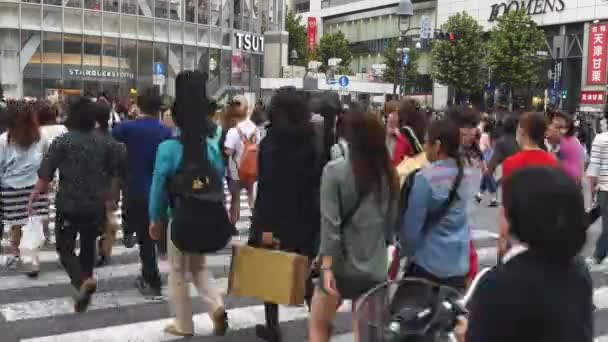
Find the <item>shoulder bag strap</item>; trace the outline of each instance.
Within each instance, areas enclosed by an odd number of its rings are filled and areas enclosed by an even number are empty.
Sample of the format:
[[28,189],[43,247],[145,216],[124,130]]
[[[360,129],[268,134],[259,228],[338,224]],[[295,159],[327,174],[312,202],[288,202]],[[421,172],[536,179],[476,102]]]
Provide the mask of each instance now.
[[443,219],[450,209],[455,201],[458,197],[458,189],[464,177],[464,168],[458,168],[458,172],[453,184],[451,188],[446,201],[436,210],[427,214],[424,224],[423,229],[423,234],[426,235],[429,231],[431,226],[436,223]]
[[413,131],[409,126],[404,126],[400,129],[410,143],[411,144],[415,154],[418,154],[423,152],[424,150],[421,143],[420,142]]
[[341,218],[341,222],[339,227],[340,243],[343,257],[346,258],[348,254],[344,233],[345,227],[349,224],[353,217],[360,207],[363,201],[366,196],[366,194],[359,195],[353,207],[347,212],[343,215],[342,196],[341,187],[342,186],[338,185],[338,196],[339,210]]

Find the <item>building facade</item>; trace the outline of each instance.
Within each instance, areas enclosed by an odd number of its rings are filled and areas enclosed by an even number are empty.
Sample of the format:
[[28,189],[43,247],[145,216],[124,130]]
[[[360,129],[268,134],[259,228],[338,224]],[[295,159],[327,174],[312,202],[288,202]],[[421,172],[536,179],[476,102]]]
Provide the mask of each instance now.
[[[539,73],[539,82],[524,91],[530,92],[547,105],[569,111],[603,111],[606,95],[606,59],[608,58],[606,41],[608,37],[608,1],[604,0],[490,0],[486,1],[470,0],[438,0],[437,9],[437,25],[445,23],[451,15],[463,11],[469,13],[488,31],[496,24],[498,18],[506,12],[525,8],[530,16],[545,32],[545,43],[544,56]],[[435,83],[434,90],[434,106],[440,108],[448,102],[449,92],[447,87]],[[589,94],[592,100],[587,100]]]
[[[350,68],[353,73],[362,74],[371,81],[382,81],[382,65],[386,63],[382,54],[392,41],[400,37],[399,19],[396,14],[399,0],[288,0],[288,6],[302,16],[303,24],[310,26],[311,19],[315,25],[315,35],[318,39],[325,33],[330,33],[341,31],[349,41],[353,58]],[[410,20],[410,29],[406,35],[406,46],[413,49],[419,41],[421,22],[426,17],[431,28],[435,28],[437,1],[420,1],[413,1],[415,10],[414,15]],[[426,46],[421,46],[419,53],[418,66],[419,78],[414,81],[407,82],[407,93],[430,93],[432,89],[432,82],[430,78],[430,49]]]
[[106,94],[110,96],[125,96],[145,87],[155,85],[165,94],[174,95],[174,79],[181,70],[198,70],[210,72],[209,88],[211,95],[221,96],[230,88],[239,88],[247,92],[254,92],[258,89],[263,65],[264,31],[277,31],[283,28],[283,0],[17,0],[0,0],[0,83],[8,96],[44,98],[64,94]]

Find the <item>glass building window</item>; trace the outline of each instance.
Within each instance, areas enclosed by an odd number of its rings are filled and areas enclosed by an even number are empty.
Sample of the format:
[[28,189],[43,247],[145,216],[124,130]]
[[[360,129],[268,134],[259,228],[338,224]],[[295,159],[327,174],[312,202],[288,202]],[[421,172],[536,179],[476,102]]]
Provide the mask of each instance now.
[[137,38],[137,18],[136,16],[128,15],[122,15],[121,18],[121,36],[126,37],[133,38]]
[[21,11],[21,24],[23,29],[37,30],[41,30],[41,6],[37,5],[32,5],[22,4]]
[[35,4],[33,3],[37,4],[39,4],[42,2],[39,0],[21,0],[22,3],[30,3]]
[[164,20],[156,20],[155,23],[155,27],[154,36],[155,40],[158,40],[166,42],[168,41],[169,34],[169,30],[168,21]]
[[43,6],[43,26],[46,31],[53,31],[60,32],[62,27],[62,15],[61,8],[59,7]]
[[183,66],[182,57],[182,46],[175,44],[171,44],[169,48],[168,55],[168,66],[169,64],[167,75],[167,94],[171,96],[175,96],[175,79],[177,75],[182,71],[182,64]]
[[136,0],[122,0],[121,6],[122,10],[122,13],[129,14],[138,14],[138,1]]
[[221,86],[220,75],[220,63],[221,55],[219,49],[209,48],[208,51],[208,57],[206,60],[204,55],[199,56],[199,67],[204,71],[205,68],[207,68],[209,74],[208,87],[209,95],[213,96],[219,90]]
[[184,27],[184,42],[187,44],[197,45],[197,26],[192,24],[185,24]]
[[231,84],[232,64],[232,50],[221,50],[220,69],[220,84],[222,88]]
[[193,23],[195,22],[198,4],[197,5],[198,1],[196,0],[184,0],[185,4],[185,16],[184,21]]
[[182,43],[182,36],[183,32],[182,31],[183,29],[182,22],[176,21],[171,21],[170,23],[170,27],[169,38],[171,42],[178,43]]
[[25,65],[21,65],[23,84],[23,96],[38,98],[43,98],[42,85],[42,65],[41,32],[39,31],[21,30],[21,59],[25,61]]
[[154,23],[152,19],[140,17],[138,19],[138,36],[140,39],[144,39],[153,40],[154,36]]
[[18,95],[21,82],[20,67],[20,38],[18,29],[0,29],[0,83],[8,96]]
[[250,29],[250,25],[251,13],[252,13],[251,8],[251,1],[253,0],[241,0],[242,12],[243,15],[241,25],[241,29],[247,31],[251,30]]
[[243,0],[234,0],[233,5],[233,16],[232,14],[233,20],[233,28],[239,30],[243,29],[242,28],[242,10]]
[[88,10],[99,11],[101,10],[102,2],[102,0],[84,0],[84,8]]
[[118,56],[119,52],[119,39],[115,38],[103,38],[102,51],[101,75],[98,77],[101,81],[102,91],[113,99],[118,94],[119,90],[119,75],[120,65]]
[[207,46],[209,44],[210,38],[210,29],[207,27],[203,26],[199,26],[199,30],[198,39],[199,45],[203,45]]
[[81,34],[83,31],[82,25],[83,17],[83,13],[82,9],[78,9],[64,8],[64,32]]
[[154,0],[154,13],[156,18],[161,18],[165,19],[169,18],[168,11],[169,13],[169,6],[170,0]]
[[84,21],[84,33],[94,35],[101,35],[101,12],[97,11],[84,11],[85,20]]
[[85,94],[90,94],[94,96],[99,94],[101,90],[101,84],[99,75],[101,70],[101,64],[102,42],[101,37],[93,36],[84,36],[83,41],[83,87]]
[[63,1],[67,4],[64,5],[67,7],[82,8],[82,0],[61,0]]
[[57,6],[61,6],[62,4],[62,0],[44,0],[44,4]]
[[197,53],[197,48],[193,46],[189,46],[185,45],[183,47],[183,70],[197,70],[198,66],[196,57]]
[[56,33],[43,32],[42,54],[43,72],[44,77],[43,80],[43,94],[45,98],[49,94],[57,93],[59,88],[61,90],[63,81],[62,72],[62,34]]
[[79,93],[82,89],[82,74],[83,70],[82,65],[82,35],[74,34],[64,34],[63,47],[63,73],[64,77],[63,86],[69,93]]
[[232,7],[233,0],[221,0],[222,5],[221,10],[221,27],[231,28],[231,22]]
[[210,45],[214,47],[220,47],[221,45],[222,34],[220,29],[215,28],[211,28],[210,33]]
[[120,75],[119,92],[121,96],[126,96],[129,94],[131,89],[137,89],[137,85],[136,83],[138,75],[138,55],[137,40],[121,39],[119,55],[120,71]]
[[120,24],[120,18],[118,14],[110,13],[104,13],[103,16],[103,29],[104,35],[117,37],[119,36]]
[[222,33],[222,46],[226,48],[232,49],[232,43],[231,45],[232,39],[233,31],[229,30],[223,30]]
[[209,20],[210,2],[212,0],[198,0],[198,23],[203,24],[209,24]]
[[19,3],[6,3],[0,2],[0,27],[5,27],[10,28],[19,27]]
[[210,24],[213,26],[220,26],[221,24],[221,7],[223,0],[209,0],[210,6]]
[[119,8],[119,0],[103,0],[103,10],[105,11],[114,12],[118,12]]
[[[175,65],[169,64],[168,54],[168,44],[164,43],[154,42],[154,56],[153,63],[160,63],[165,65],[165,84],[159,85],[162,94],[167,93],[167,82],[169,78],[168,75],[169,74],[175,73]],[[152,72],[153,65],[149,66]]]

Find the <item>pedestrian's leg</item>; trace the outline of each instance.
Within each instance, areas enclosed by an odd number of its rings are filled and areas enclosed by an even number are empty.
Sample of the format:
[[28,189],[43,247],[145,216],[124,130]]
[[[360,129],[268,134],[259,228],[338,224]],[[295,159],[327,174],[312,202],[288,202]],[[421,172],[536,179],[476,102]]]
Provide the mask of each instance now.
[[230,215],[230,219],[232,224],[236,224],[238,222],[240,214],[240,181],[231,180],[229,188],[231,194]]
[[207,269],[204,255],[191,255],[189,258],[190,271],[192,275],[193,282],[197,289],[199,294],[204,302],[207,304],[209,315],[214,324],[214,335],[224,336],[228,327],[227,316],[226,314],[222,297],[217,289],[213,285],[213,277]]
[[137,207],[130,215],[135,214],[137,218],[129,221],[132,223],[137,224],[137,233],[138,242],[140,246],[139,253],[142,266],[142,277],[146,284],[152,291],[151,295],[156,296],[161,296],[161,281],[158,268],[156,249],[156,244],[154,240],[152,240],[149,234],[149,221],[146,201],[138,201]]
[[67,218],[64,218],[62,214],[58,213],[56,215],[56,225],[55,229],[56,245],[57,252],[58,252],[60,261],[70,278],[72,286],[77,290],[79,290],[83,282],[83,277],[78,257],[74,254],[76,235],[77,237],[77,232],[72,225],[71,221]]
[[604,191],[599,191],[598,196],[598,202],[601,214],[602,229],[600,235],[597,240],[594,253],[594,257],[597,263],[601,263],[607,255],[608,251],[608,192]]
[[80,246],[79,259],[82,275],[85,280],[93,277],[93,270],[95,262],[96,248],[96,242],[99,226],[103,221],[99,218],[90,218],[90,220],[78,222],[77,228],[80,236]]
[[254,184],[247,186],[246,189],[248,197],[248,201],[249,209],[252,210],[254,209],[255,205],[256,195],[254,189]]
[[497,186],[496,181],[493,175],[489,175],[488,177],[487,175],[487,186],[488,190],[492,197],[491,204],[490,202],[490,207],[497,207],[498,203],[497,194]]
[[173,312],[175,312],[175,318],[174,322],[165,328],[165,332],[175,335],[182,336],[192,335],[194,331],[192,303],[189,293],[189,288],[185,278],[186,264],[186,258],[184,254],[176,248],[172,242],[168,240],[168,256],[170,268],[168,281],[169,291],[169,301]]
[[338,306],[338,298],[329,295],[325,293],[317,287],[315,290],[312,301],[312,309],[309,321],[309,336],[310,342],[329,342],[331,333],[331,323],[335,316]]

